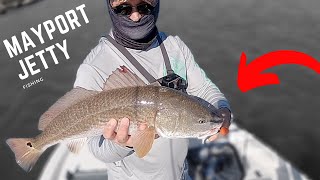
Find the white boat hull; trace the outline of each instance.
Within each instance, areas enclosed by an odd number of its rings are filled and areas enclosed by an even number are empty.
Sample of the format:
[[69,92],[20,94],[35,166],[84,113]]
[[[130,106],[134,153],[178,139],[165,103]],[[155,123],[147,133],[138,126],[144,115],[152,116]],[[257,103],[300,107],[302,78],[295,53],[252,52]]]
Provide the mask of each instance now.
[[[273,180],[305,180],[309,179],[306,175],[300,172],[271,148],[259,140],[252,134],[234,124],[230,128],[230,134],[225,138],[217,140],[220,142],[224,141],[231,143],[236,148],[240,161],[245,172],[244,180],[264,180],[268,179]],[[94,180],[107,179],[107,169],[105,164],[95,158],[89,151],[87,147],[83,148],[79,155],[72,154],[65,145],[61,144],[56,147],[56,148],[48,160],[38,180],[82,180],[87,179]],[[201,145],[199,141],[192,140],[189,147],[192,148]]]

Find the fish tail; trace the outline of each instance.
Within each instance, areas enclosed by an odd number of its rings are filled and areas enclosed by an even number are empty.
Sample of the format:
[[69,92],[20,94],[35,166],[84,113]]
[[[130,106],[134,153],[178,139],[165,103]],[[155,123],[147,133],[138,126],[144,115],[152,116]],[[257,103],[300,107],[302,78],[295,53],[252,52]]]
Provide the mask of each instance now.
[[7,139],[6,142],[14,153],[15,155],[16,161],[19,165],[21,167],[27,172],[31,171],[31,170],[40,156],[43,152],[35,148],[32,141],[34,139],[26,138],[9,138],[11,139]]

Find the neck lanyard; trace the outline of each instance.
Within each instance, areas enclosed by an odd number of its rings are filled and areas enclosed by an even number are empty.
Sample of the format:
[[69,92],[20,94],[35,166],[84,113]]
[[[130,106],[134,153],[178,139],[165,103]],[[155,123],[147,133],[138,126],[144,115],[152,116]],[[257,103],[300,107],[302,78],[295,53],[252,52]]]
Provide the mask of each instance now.
[[[138,71],[147,79],[149,83],[152,83],[156,81],[156,79],[139,63],[130,53],[126,48],[119,44],[109,35],[108,34],[107,38],[109,41],[110,42],[123,54]],[[160,45],[160,47],[164,60],[167,71],[167,75],[175,73],[174,72],[171,68],[171,66],[169,58],[163,42],[160,36],[158,35],[157,34],[157,39]]]

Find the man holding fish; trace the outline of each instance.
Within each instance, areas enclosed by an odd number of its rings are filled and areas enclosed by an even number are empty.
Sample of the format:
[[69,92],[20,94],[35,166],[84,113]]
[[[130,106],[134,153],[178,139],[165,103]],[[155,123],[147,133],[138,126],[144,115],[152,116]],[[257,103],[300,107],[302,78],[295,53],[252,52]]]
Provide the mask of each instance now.
[[[225,120],[222,127],[221,133],[226,135],[230,122],[230,108],[228,103],[224,96],[219,90],[206,76],[204,72],[195,62],[192,54],[188,48],[178,36],[169,36],[157,30],[156,23],[158,17],[160,0],[107,0],[108,11],[112,21],[113,27],[109,34],[117,43],[126,48],[129,52],[155,79],[159,79],[168,74],[159,40],[156,36],[160,36],[162,42],[167,52],[173,72],[188,81],[187,93],[191,95],[197,96],[211,103],[214,107],[218,108],[219,113],[225,115]],[[133,144],[133,136],[128,135],[130,120],[125,117],[118,122],[114,119],[110,120],[104,130],[104,141],[99,137],[92,138],[89,142],[89,147],[92,153],[99,159],[105,162],[110,166],[110,170],[108,174],[110,179],[183,179],[187,179],[185,160],[188,147],[188,139],[169,139],[161,137],[155,140],[152,148],[149,153],[142,159],[134,155]],[[87,89],[98,90],[103,89],[105,79],[119,66],[126,66],[147,83],[150,83],[139,70],[139,68],[135,67],[128,58],[124,57],[124,53],[113,45],[108,38],[102,38],[98,44],[87,57],[78,70],[77,79],[74,86],[82,87]],[[143,130],[147,128],[147,124],[141,124],[139,129]],[[210,137],[210,141],[214,140],[219,135],[217,134]]]
[[207,78],[204,71],[197,65],[190,50],[178,36],[168,36],[164,33],[157,30],[156,23],[159,12],[160,0],[106,0],[113,27],[108,35],[102,38],[97,46],[92,50],[78,69],[77,76],[73,89],[61,98],[40,117],[39,128],[43,132],[35,138],[10,138],[6,142],[15,153],[17,163],[27,171],[31,169],[41,154],[49,147],[60,142],[66,143],[72,152],[77,152],[83,144],[88,144],[90,150],[95,157],[106,163],[108,167],[108,180],[120,179],[137,180],[165,180],[188,179],[186,157],[188,149],[188,138],[194,138],[205,139],[209,136],[209,141],[213,141],[220,134],[224,135],[228,133],[231,117],[230,107],[225,97],[211,80]]

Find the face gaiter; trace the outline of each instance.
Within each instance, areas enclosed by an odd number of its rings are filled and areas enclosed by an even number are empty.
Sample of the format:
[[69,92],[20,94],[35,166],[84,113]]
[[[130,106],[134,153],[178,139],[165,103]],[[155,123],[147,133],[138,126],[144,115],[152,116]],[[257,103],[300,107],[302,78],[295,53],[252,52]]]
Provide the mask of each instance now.
[[140,50],[146,50],[153,42],[156,38],[158,31],[156,27],[156,22],[158,17],[159,11],[159,0],[149,0],[151,5],[155,7],[151,14],[147,15],[142,15],[142,17],[139,21],[135,22],[131,20],[128,16],[118,15],[112,10],[111,4],[112,0],[107,0],[108,7],[108,11],[110,15],[111,20],[113,24],[113,28],[112,31],[116,42],[125,47]]

